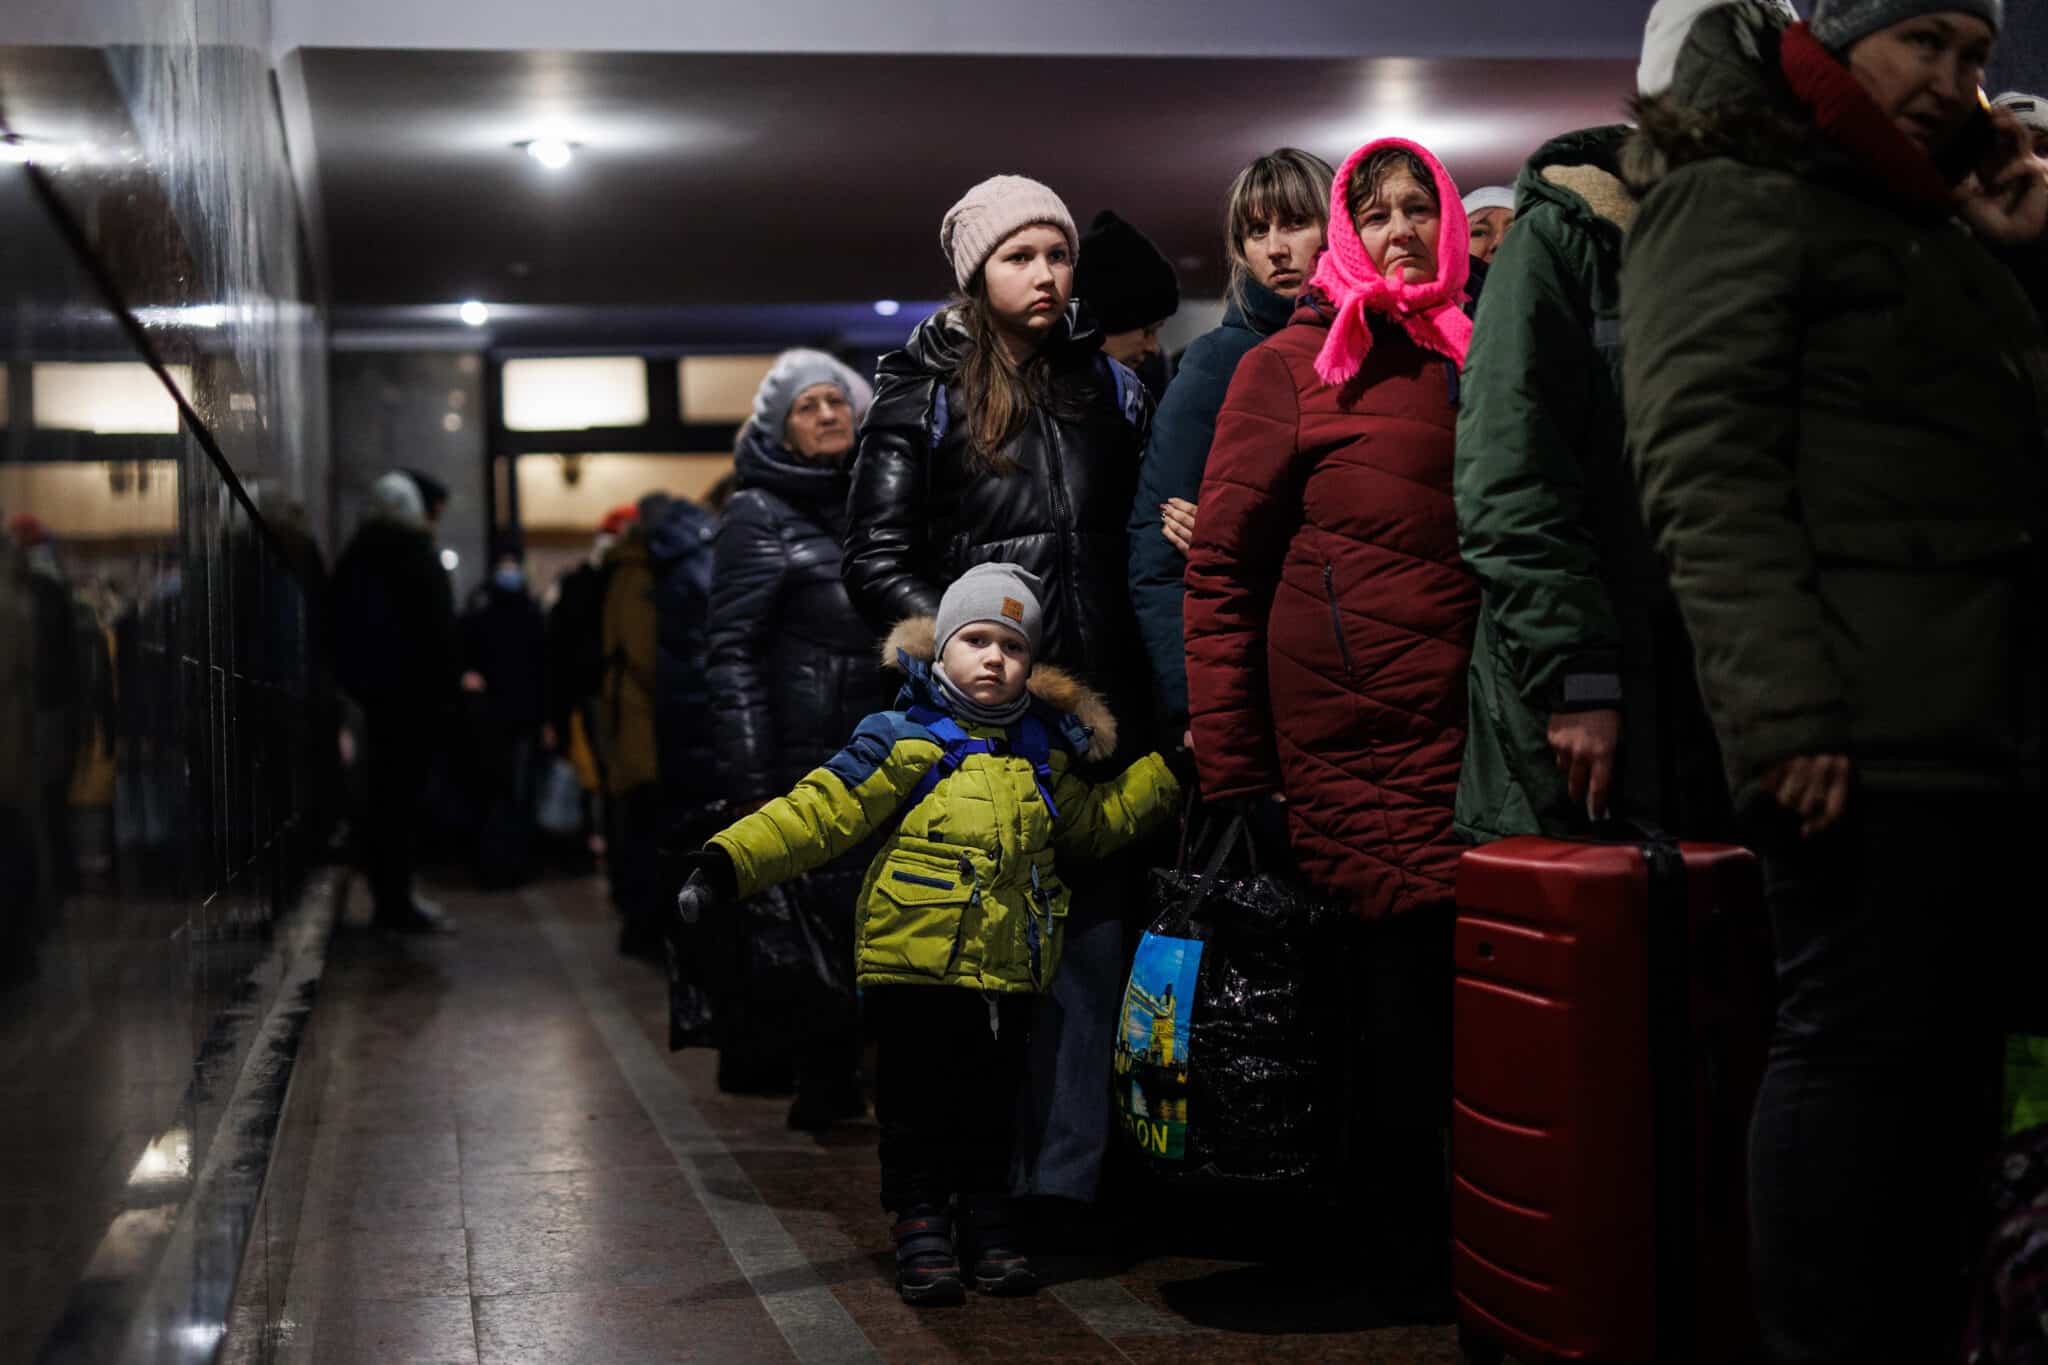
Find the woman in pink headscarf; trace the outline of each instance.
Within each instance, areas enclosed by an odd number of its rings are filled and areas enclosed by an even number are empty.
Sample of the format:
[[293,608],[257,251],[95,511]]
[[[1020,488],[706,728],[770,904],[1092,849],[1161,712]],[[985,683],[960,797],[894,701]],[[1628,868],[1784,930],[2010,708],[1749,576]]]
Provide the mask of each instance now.
[[1250,353],[1237,370],[1216,427],[1186,577],[1185,626],[1193,736],[1205,798],[1254,802],[1282,796],[1289,842],[1305,879],[1362,918],[1359,997],[1367,1014],[1363,1129],[1383,1150],[1356,1163],[1376,1183],[1374,1221],[1386,1219],[1389,1246],[1427,1249],[1395,1264],[1433,1294],[1447,1278],[1448,1242],[1437,1135],[1448,1111],[1449,943],[1454,869],[1462,847],[1452,834],[1452,808],[1464,743],[1466,669],[1477,606],[1476,585],[1460,559],[1451,482],[1459,372],[1472,331],[1465,307],[1469,234],[1458,190],[1436,157],[1412,142],[1388,138],[1363,146],[1341,166],[1333,186],[1327,250],[1291,324]]

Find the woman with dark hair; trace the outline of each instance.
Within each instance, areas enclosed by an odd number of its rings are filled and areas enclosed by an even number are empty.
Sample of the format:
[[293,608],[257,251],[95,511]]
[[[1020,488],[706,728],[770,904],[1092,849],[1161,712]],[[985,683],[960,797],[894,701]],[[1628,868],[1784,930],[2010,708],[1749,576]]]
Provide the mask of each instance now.
[[1933,1361],[1956,1358],[1961,1276],[1976,1254],[1969,1210],[1995,1131],[2002,1006],[2039,1007],[2039,909],[2035,855],[2042,827],[2043,609],[2048,533],[2048,332],[2014,265],[2039,267],[2048,182],[2010,110],[1986,111],[1979,84],[2002,18],[1999,0],[1820,0],[1811,18],[1762,45],[1763,62],[1718,68],[1748,81],[1746,98],[1702,112],[1667,97],[1643,102],[1629,168],[1642,196],[1622,277],[1623,387],[1646,521],[1669,567],[1731,786],[1763,855],[1777,956],[1778,1027],[1750,1138],[1753,1263],[1769,1360]]
[[1463,847],[1452,832],[1452,806],[1464,741],[1464,682],[1476,609],[1476,587],[1459,554],[1451,481],[1459,370],[1473,329],[1463,308],[1470,257],[1461,199],[1447,171],[1420,145],[1392,138],[1366,144],[1345,161],[1332,186],[1327,248],[1290,325],[1243,358],[1218,419],[1189,560],[1185,609],[1191,722],[1204,798],[1246,804],[1283,796],[1289,845],[1308,884],[1362,920],[1348,947],[1363,1016],[1359,1052],[1363,1152],[1352,1161],[1376,1234],[1359,1253],[1382,1291],[1440,1308],[1448,1291],[1448,1208],[1440,1154],[1449,1111],[1450,937],[1454,869]]
[[[910,617],[933,614],[946,587],[972,566],[1014,562],[1043,581],[1043,662],[1065,669],[1110,698],[1110,711],[1123,720],[1102,773],[1117,773],[1150,748],[1151,688],[1127,588],[1127,520],[1152,407],[1135,375],[1101,351],[1101,334],[1072,296],[1079,235],[1065,205],[1048,187],[1020,176],[998,176],[975,187],[946,214],[939,236],[962,297],[918,326],[905,347],[880,361],[875,402],[860,437],[850,499],[844,575],[855,604],[879,633]],[[1061,970],[1036,1017],[1028,1123],[1019,1145],[1023,1192],[1092,1202],[1109,1130],[1108,1096],[1116,1011],[1123,983],[1123,876],[1102,876],[1076,901]]]
[[1235,178],[1228,194],[1225,243],[1231,266],[1226,308],[1222,324],[1191,343],[1161,404],[1140,471],[1139,486],[1130,520],[1131,589],[1166,723],[1175,734],[1184,729],[1188,709],[1182,609],[1187,548],[1198,494],[1225,394],[1240,362],[1260,342],[1286,325],[1323,250],[1333,170],[1317,156],[1283,147],[1250,163]]

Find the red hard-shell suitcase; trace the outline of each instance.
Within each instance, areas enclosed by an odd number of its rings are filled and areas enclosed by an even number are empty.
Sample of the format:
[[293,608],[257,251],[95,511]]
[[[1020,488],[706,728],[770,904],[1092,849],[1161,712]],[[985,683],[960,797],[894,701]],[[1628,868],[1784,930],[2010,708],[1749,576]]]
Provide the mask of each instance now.
[[1748,1359],[1756,1348],[1746,1257],[1745,1156],[1748,1121],[1768,1046],[1773,987],[1760,865],[1749,851],[1721,844],[1679,844],[1652,832],[1633,842],[1579,842],[1530,837],[1508,839],[1467,852],[1458,871],[1452,1140],[1454,1265],[1461,1343],[1474,1361],[1498,1360],[1502,1349],[1523,1361],[1718,1362]]

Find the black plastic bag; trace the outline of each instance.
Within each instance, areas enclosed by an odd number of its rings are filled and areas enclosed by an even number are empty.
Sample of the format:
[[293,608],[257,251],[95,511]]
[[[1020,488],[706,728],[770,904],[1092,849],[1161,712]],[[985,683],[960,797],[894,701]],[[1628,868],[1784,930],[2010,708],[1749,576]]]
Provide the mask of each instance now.
[[1193,871],[1185,848],[1178,868],[1154,870],[1151,886],[1155,915],[1138,948],[1123,1004],[1113,1077],[1123,1130],[1149,1171],[1172,1182],[1244,1185],[1308,1182],[1317,1176],[1327,1149],[1326,1116],[1337,1100],[1320,1043],[1326,1003],[1318,997],[1317,947],[1335,913],[1291,880],[1261,869],[1244,815],[1210,827],[1214,847],[1200,871]]
[[724,999],[721,1045],[756,1055],[782,1055],[822,1036],[850,1033],[858,1018],[853,985],[852,906],[832,906],[807,877],[763,891],[743,904],[745,942],[741,945],[739,968]]
[[697,1046],[742,1050],[752,1055],[781,1055],[815,1038],[849,1032],[858,1024],[858,1005],[854,989],[851,900],[835,894],[833,878],[816,883],[808,877],[769,888],[694,925],[684,925],[673,915],[667,943],[671,1051]]

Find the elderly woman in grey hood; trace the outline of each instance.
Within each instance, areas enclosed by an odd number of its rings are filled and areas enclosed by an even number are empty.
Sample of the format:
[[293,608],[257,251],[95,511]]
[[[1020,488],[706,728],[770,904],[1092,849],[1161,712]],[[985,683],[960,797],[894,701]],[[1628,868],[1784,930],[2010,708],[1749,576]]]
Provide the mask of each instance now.
[[[873,395],[868,382],[830,355],[809,349],[784,352],[763,381],[735,454],[735,490],[718,533],[712,595],[710,665],[714,742],[725,787],[735,800],[749,807],[784,791],[836,750],[859,721],[888,703],[872,632],[852,605],[840,574],[850,463],[856,431]],[[827,1011],[798,1028],[797,1097],[790,1126],[814,1131],[865,1111],[855,1072],[857,1054],[851,997],[841,1010]],[[851,877],[826,868],[791,890],[811,904],[851,956],[851,914],[864,862],[843,859]]]

